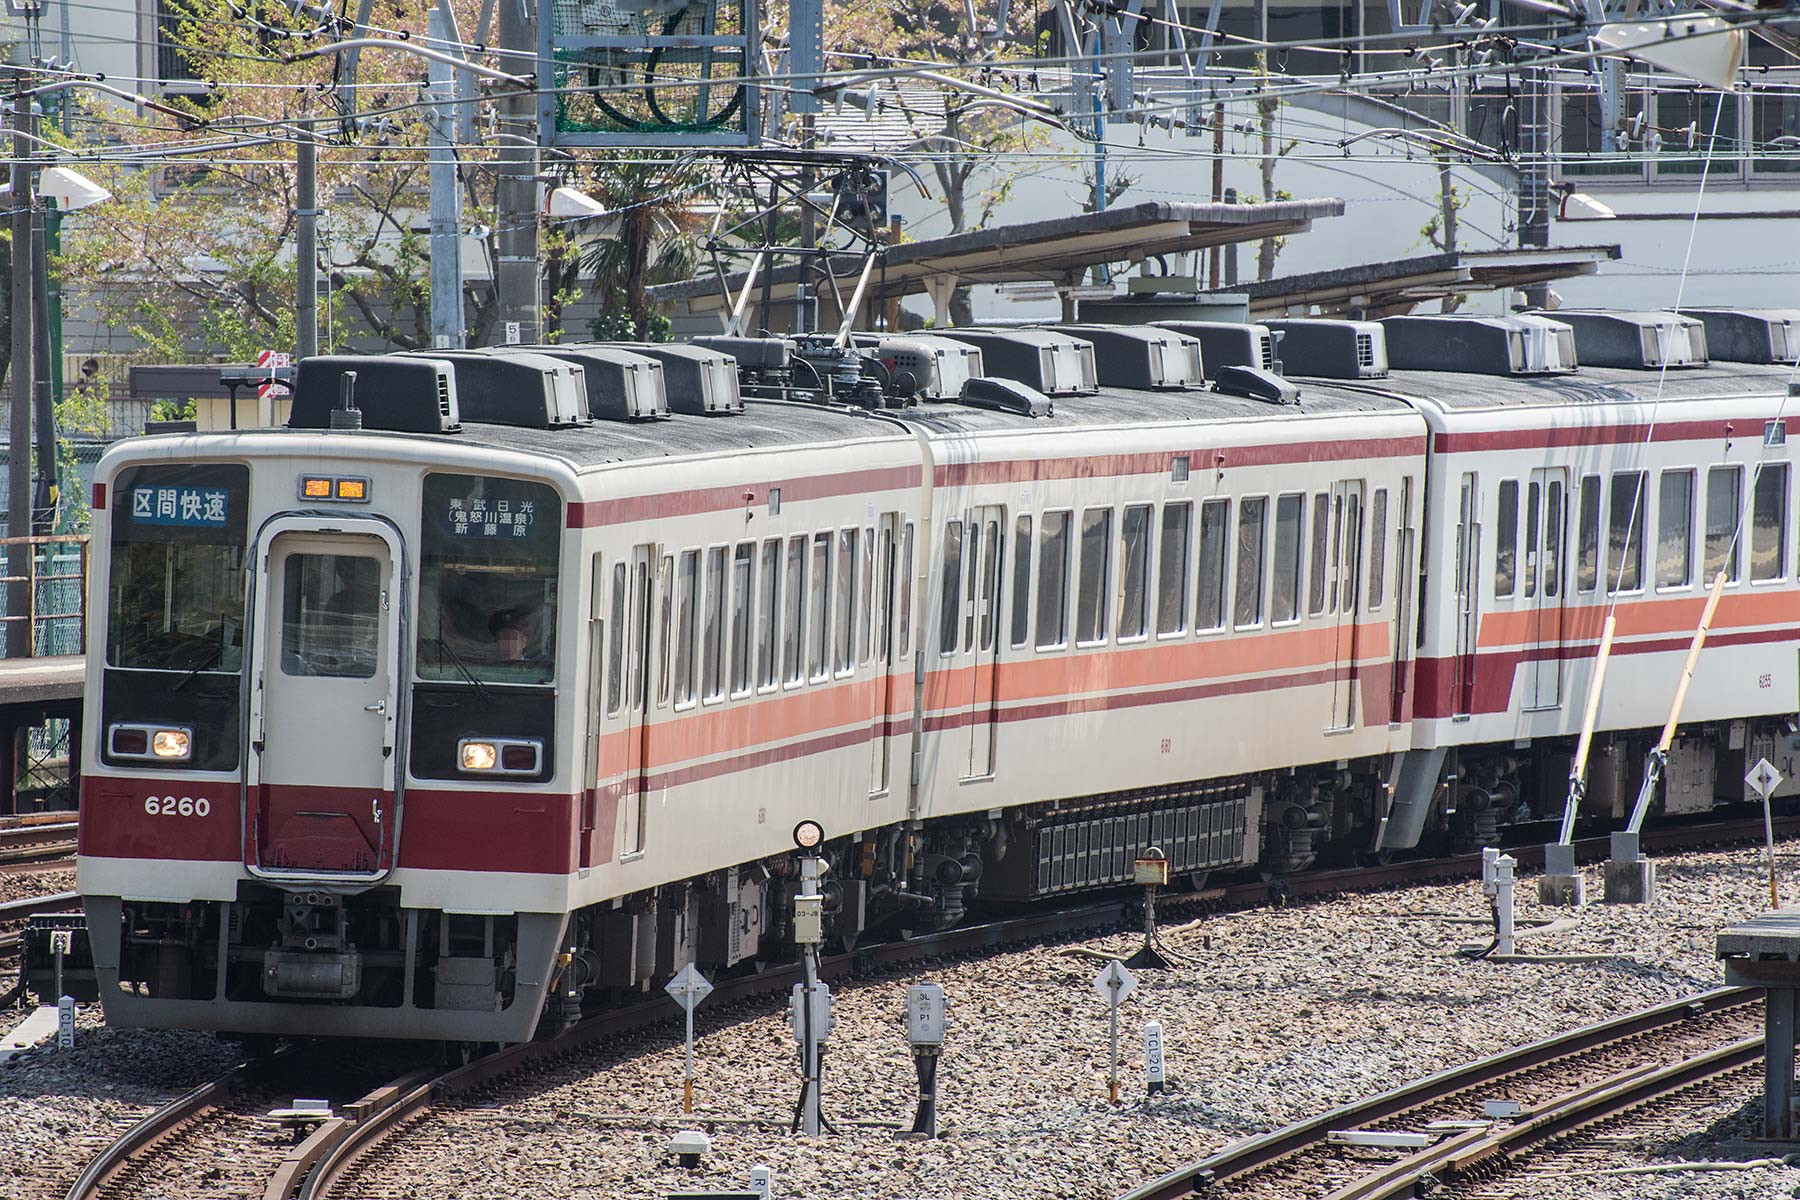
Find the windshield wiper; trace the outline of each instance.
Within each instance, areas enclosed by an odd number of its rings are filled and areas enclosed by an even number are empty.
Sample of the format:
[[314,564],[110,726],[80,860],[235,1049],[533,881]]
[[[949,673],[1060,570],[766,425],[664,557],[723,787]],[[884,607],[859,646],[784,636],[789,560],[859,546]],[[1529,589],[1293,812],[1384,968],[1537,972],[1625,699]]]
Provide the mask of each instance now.
[[485,705],[492,702],[484,684],[470,669],[441,635],[433,640],[440,653],[440,665],[441,667],[444,655],[448,655],[451,661],[463,677],[474,689],[479,700]]
[[222,657],[225,647],[222,635],[220,643],[212,649],[210,653],[196,665],[187,671],[183,678],[171,689],[171,694],[178,692],[184,688],[196,678],[198,674],[216,665]]

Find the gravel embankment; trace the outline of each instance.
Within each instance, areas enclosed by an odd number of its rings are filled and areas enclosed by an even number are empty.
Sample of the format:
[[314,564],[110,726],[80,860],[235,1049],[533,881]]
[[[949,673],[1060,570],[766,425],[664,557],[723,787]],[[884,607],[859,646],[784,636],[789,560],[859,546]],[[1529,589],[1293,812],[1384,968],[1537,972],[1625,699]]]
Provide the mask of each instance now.
[[53,895],[75,890],[76,870],[72,866],[53,870],[12,873],[0,873],[0,902],[9,902],[33,897]]
[[[1106,1009],[1089,986],[1098,960],[1047,948],[842,990],[827,1065],[827,1110],[839,1133],[813,1142],[786,1132],[796,1091],[793,1043],[783,1014],[724,1024],[699,1018],[697,1114],[682,1118],[679,1041],[624,1062],[579,1064],[537,1079],[524,1090],[429,1121],[363,1172],[349,1191],[361,1200],[531,1194],[576,1198],[643,1196],[743,1185],[753,1163],[771,1166],[779,1197],[1103,1198],[1248,1135],[1477,1056],[1719,984],[1713,932],[1766,906],[1766,883],[1754,849],[1663,860],[1660,900],[1650,908],[1593,906],[1577,914],[1575,928],[1526,940],[1526,950],[1606,955],[1594,963],[1499,964],[1457,956],[1460,944],[1487,941],[1486,927],[1452,920],[1485,917],[1486,905],[1475,884],[1427,887],[1219,917],[1165,936],[1187,962],[1171,972],[1145,972],[1121,1019],[1127,1103],[1114,1110],[1105,1100]],[[939,1075],[940,1138],[930,1143],[895,1139],[910,1124],[917,1087],[898,1021],[906,984],[929,976],[950,993],[952,1026]],[[1150,1018],[1164,1023],[1173,1092],[1152,1100],[1143,1093],[1141,1026]],[[700,1171],[682,1172],[662,1153],[669,1134],[686,1125],[711,1128],[715,1149]],[[1538,910],[1530,881],[1521,890],[1521,918],[1569,916],[1567,910]],[[1135,939],[1124,935],[1092,941],[1085,949],[1128,955]],[[1800,873],[1800,854],[1787,848],[1781,862],[1790,882]],[[1630,1178],[1618,1194],[1644,1195],[1642,1179]],[[1789,1195],[1800,1173],[1783,1173]]]

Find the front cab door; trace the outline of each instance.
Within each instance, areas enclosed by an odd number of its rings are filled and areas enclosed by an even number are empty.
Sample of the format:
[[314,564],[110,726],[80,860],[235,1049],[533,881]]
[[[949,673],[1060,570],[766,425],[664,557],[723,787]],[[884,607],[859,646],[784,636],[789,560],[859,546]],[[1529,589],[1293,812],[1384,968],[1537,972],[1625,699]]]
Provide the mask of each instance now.
[[247,814],[246,861],[255,873],[273,877],[370,880],[382,878],[395,864],[398,817],[396,740],[402,604],[397,585],[398,542],[382,524],[357,522],[357,533],[274,527],[265,530],[258,583],[261,596],[252,683]]

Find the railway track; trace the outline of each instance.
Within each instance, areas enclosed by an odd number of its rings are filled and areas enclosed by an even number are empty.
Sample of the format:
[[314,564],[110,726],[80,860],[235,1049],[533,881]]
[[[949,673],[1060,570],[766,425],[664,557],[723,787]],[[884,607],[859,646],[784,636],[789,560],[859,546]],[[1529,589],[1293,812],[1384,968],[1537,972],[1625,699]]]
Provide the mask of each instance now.
[[[1759,992],[1751,989],[1720,989],[1520,1047],[1437,1074],[1273,1132],[1245,1140],[1126,1193],[1120,1200],[1182,1200],[1187,1197],[1326,1197],[1330,1200],[1389,1200],[1416,1195],[1421,1187],[1489,1176],[1577,1130],[1758,1062],[1761,1050]],[[1427,1129],[1434,1124],[1442,1139],[1409,1155],[1393,1150],[1350,1148],[1332,1134]],[[1522,1107],[1515,1120],[1483,1120],[1482,1100],[1514,1099]]]
[[0,868],[59,861],[67,858],[76,852],[78,822],[64,820],[47,823],[34,823],[0,826]]

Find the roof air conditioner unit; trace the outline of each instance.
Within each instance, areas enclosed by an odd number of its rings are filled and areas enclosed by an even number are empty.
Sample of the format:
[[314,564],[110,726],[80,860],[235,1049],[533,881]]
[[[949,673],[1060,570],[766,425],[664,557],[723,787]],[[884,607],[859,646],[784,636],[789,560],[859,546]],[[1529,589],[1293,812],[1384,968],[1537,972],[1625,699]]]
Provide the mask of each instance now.
[[578,425],[589,421],[585,374],[579,366],[537,353],[508,347],[484,349],[408,352],[427,359],[444,359],[455,365],[461,419],[471,422],[544,429]]
[[1508,376],[1540,374],[1573,370],[1573,362],[1563,363],[1560,356],[1567,345],[1546,317],[1533,323],[1509,316],[1497,317],[1454,314],[1433,314],[1382,318],[1389,362],[1394,369],[1451,372]]
[[1202,348],[1199,339],[1176,331],[1146,326],[1118,326],[1083,324],[1054,325],[1054,330],[1093,344],[1099,382],[1105,386],[1138,389],[1173,389],[1198,388],[1204,385]]
[[992,377],[966,379],[959,393],[958,402],[964,405],[997,410],[1034,418],[1053,416],[1053,403],[1049,397],[1026,384],[1012,379]]
[[913,399],[956,402],[965,381],[985,375],[983,352],[979,348],[950,338],[930,335],[858,337],[858,343],[884,365],[897,386],[903,374],[911,376],[914,384]]
[[652,359],[661,364],[668,408],[676,414],[712,416],[740,414],[744,411],[737,359],[729,353],[696,345],[676,343],[622,343],[618,347]]
[[1265,322],[1269,330],[1283,335],[1281,354],[1284,372],[1295,375],[1342,379],[1379,378],[1388,375],[1388,358],[1384,331],[1377,322],[1324,319],[1284,319]]
[[987,374],[1023,383],[1034,390],[1050,396],[1092,393],[1098,389],[1093,344],[1060,333],[1039,329],[952,329],[936,334],[980,349]]
[[652,358],[608,344],[571,343],[531,347],[532,351],[578,366],[583,369],[590,413],[595,419],[617,421],[641,421],[668,417],[670,413],[665,391],[662,365]]
[[1708,350],[1713,358],[1720,361],[1765,364],[1793,364],[1800,355],[1800,309],[1681,309],[1681,315],[1699,320],[1703,324]]
[[1201,344],[1201,351],[1207,379],[1215,381],[1219,369],[1228,365],[1248,366],[1272,372],[1277,369],[1275,340],[1268,325],[1254,323],[1212,322],[1187,320],[1166,320],[1152,323],[1153,327],[1163,328],[1196,338]]
[[1576,346],[1582,362],[1591,366],[1650,369],[1703,366],[1708,362],[1705,328],[1700,321],[1671,312],[1575,310],[1558,309],[1554,318],[1574,328]]
[[347,371],[357,372],[356,405],[363,413],[363,429],[407,433],[451,433],[461,431],[457,389],[458,377],[454,364],[440,357],[386,356],[345,356],[310,356],[298,364],[288,428],[329,429],[331,412],[339,402],[341,376]]
[[1525,331],[1525,357],[1528,370],[1543,372],[1571,372],[1577,370],[1579,362],[1574,331],[1570,325],[1555,318],[1535,313],[1512,314],[1506,319],[1517,322]]

